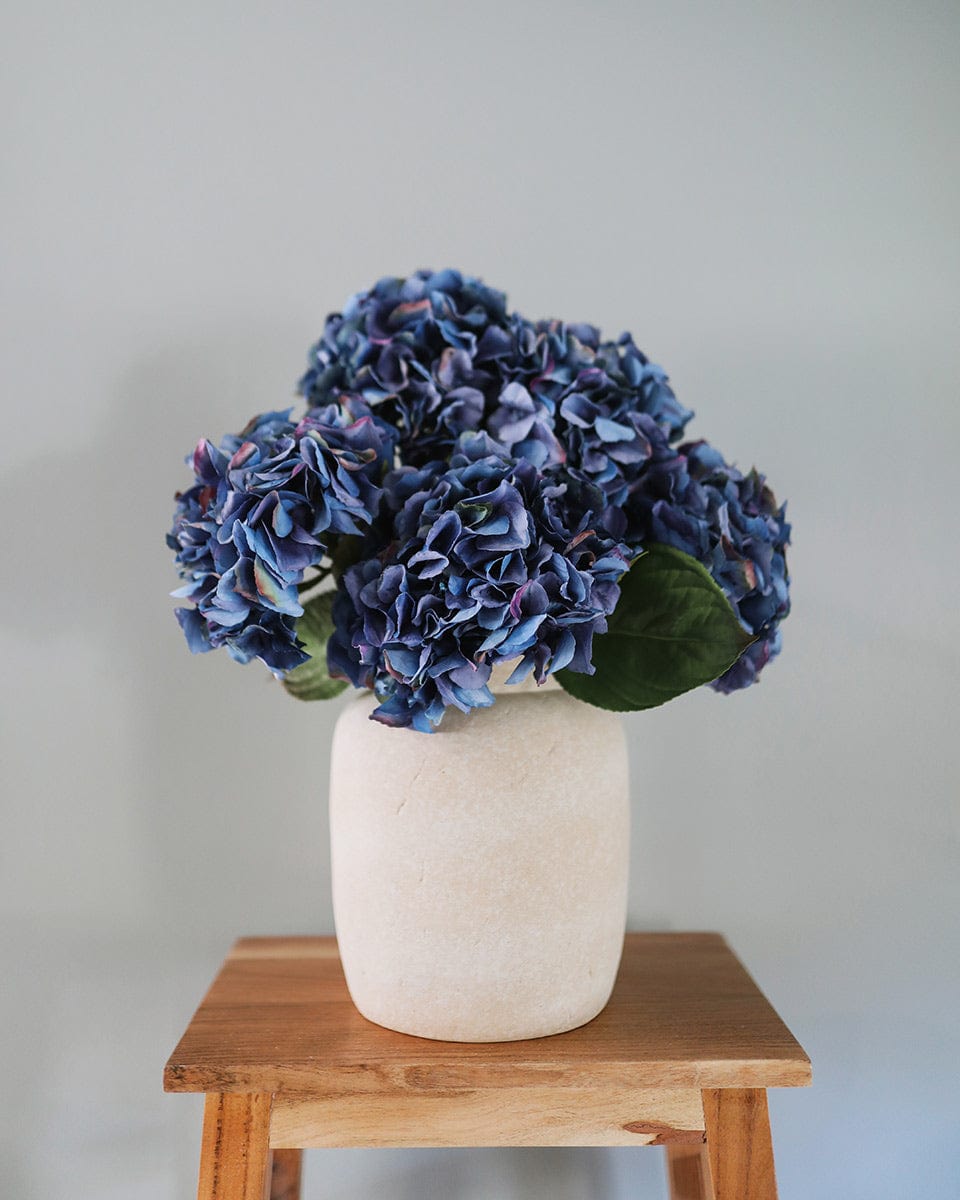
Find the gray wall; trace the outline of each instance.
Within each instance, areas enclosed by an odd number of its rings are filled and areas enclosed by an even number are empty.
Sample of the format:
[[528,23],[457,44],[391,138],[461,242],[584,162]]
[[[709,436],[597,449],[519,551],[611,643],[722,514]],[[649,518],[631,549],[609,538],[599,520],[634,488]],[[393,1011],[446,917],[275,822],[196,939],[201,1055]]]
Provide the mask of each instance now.
[[[783,656],[756,690],[730,699],[700,693],[629,721],[636,798],[630,914],[634,927],[723,929],[814,1057],[815,1088],[771,1097],[783,1197],[849,1200],[955,1195],[960,1187],[957,1070],[957,624],[958,10],[954,4],[217,4],[5,4],[2,92],[2,591],[2,841],[2,1194],[44,1200],[69,1195],[146,1200],[192,1195],[199,1135],[198,1102],[160,1094],[160,1067],[223,951],[238,932],[330,931],[324,784],[334,707],[296,705],[260,669],[186,654],[166,594],[176,581],[162,540],[189,447],[286,400],[325,313],[381,274],[455,264],[507,289],[519,309],[631,329],[701,415],[693,427],[746,466],[756,461],[791,504],[795,606]],[[653,1151],[325,1152],[310,1157],[307,1196],[352,1200],[380,1196],[564,1197],[662,1195],[661,1166]]]

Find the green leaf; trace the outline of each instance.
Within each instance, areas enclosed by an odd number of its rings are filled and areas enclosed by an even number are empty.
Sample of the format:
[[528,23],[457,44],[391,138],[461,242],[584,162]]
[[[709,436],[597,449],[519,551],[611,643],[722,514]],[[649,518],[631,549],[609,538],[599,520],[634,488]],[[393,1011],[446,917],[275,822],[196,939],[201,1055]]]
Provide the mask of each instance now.
[[348,686],[346,681],[331,678],[327,672],[326,644],[333,630],[332,607],[335,591],[328,591],[314,597],[305,605],[303,614],[296,622],[296,633],[310,659],[287,674],[283,679],[283,685],[291,695],[303,701],[333,698]]
[[621,581],[621,597],[608,622],[608,632],[593,638],[593,660],[596,670],[593,676],[566,670],[557,673],[557,680],[571,695],[595,706],[614,711],[632,711],[654,707],[721,676],[754,640],[743,628],[726,597],[707,570],[693,558],[669,546],[653,545],[637,559]]

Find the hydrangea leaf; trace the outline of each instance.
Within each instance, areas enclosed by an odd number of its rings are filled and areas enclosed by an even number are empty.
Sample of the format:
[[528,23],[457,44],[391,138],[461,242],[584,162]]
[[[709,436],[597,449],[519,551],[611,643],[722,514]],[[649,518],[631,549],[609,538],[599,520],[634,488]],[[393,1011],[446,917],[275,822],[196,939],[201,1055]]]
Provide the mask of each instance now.
[[608,632],[593,638],[594,674],[590,675],[565,670],[557,673],[558,682],[573,696],[595,706],[614,711],[632,711],[656,707],[689,690],[713,681],[730,668],[755,639],[742,626],[720,587],[697,560],[670,546],[655,544],[639,557],[621,581],[621,597],[608,622]]
[[300,700],[316,700],[333,698],[348,686],[347,681],[330,678],[327,666],[326,646],[334,627],[332,615],[332,604],[336,592],[329,591],[317,595],[304,606],[303,615],[296,621],[296,635],[310,659],[286,674],[282,682],[289,693]]

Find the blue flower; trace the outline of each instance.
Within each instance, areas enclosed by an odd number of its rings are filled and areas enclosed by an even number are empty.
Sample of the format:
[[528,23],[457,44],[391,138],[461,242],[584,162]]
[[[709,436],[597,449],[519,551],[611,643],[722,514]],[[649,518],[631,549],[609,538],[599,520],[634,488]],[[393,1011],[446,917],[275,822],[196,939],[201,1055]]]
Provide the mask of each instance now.
[[295,621],[303,612],[296,589],[308,570],[320,564],[337,535],[358,535],[370,525],[380,500],[379,480],[386,455],[392,455],[392,440],[359,399],[344,397],[341,404],[312,410],[298,423],[291,422],[290,411],[266,413],[253,419],[240,434],[227,436],[218,447],[202,439],[192,457],[195,485],[179,496],[173,528],[167,538],[186,584],[173,594],[196,605],[176,612],[191,650],[198,653],[222,646],[240,663],[258,657],[279,674],[307,660],[296,639]]
[[503,294],[485,286],[480,280],[450,270],[434,272],[422,270],[406,279],[384,278],[368,291],[353,296],[342,312],[330,315],[321,338],[310,351],[308,370],[299,383],[300,390],[310,404],[323,404],[343,390],[359,394],[379,416],[397,430],[402,461],[419,464],[451,448],[462,431],[477,428],[482,419],[485,397],[497,375],[491,366],[511,327]]
[[628,544],[654,542],[670,545],[698,559],[712,574],[744,626],[757,639],[737,662],[711,686],[724,693],[753,684],[762,668],[780,652],[780,625],[790,609],[786,548],[791,537],[785,506],[779,506],[763,476],[754,470],[744,475],[703,440],[672,448],[661,443],[643,469],[625,507]]
[[323,334],[309,353],[309,367],[298,386],[310,404],[324,403],[343,390],[359,394],[381,418],[397,429],[401,462],[414,466],[451,455],[462,432],[484,430],[515,458],[526,458],[541,468],[560,467],[570,456],[601,485],[612,505],[622,503],[629,483],[645,454],[647,431],[654,427],[675,441],[692,414],[678,404],[662,369],[649,362],[628,335],[605,343],[594,326],[553,321],[532,322],[507,310],[505,296],[472,277],[451,271],[420,271],[406,279],[384,278],[328,318]]
[[704,564],[756,641],[713,687],[726,692],[749,685],[780,649],[780,624],[789,611],[788,525],[762,475],[737,471],[704,441],[683,441],[692,413],[677,401],[665,372],[642,353],[628,333],[611,342],[592,324],[529,320],[508,309],[505,294],[456,271],[419,271],[406,278],[383,278],[328,318],[298,387],[310,407],[297,423],[288,411],[265,414],[217,446],[201,441],[194,456],[195,485],[181,495],[169,540],[185,584],[177,594],[193,604],[176,612],[193,651],[223,646],[240,662],[258,657],[281,675],[306,659],[296,636],[299,586],[316,571],[352,562],[339,579],[328,659],[331,671],[378,692],[377,720],[432,729],[451,705],[466,711],[493,702],[487,684],[492,664],[514,659],[516,679],[532,671],[538,680],[564,668],[592,673],[592,642],[617,604],[621,574],[646,545],[672,544]]
[[401,467],[386,478],[383,491],[391,510],[386,547],[345,571],[334,607],[335,632],[327,652],[331,671],[361,687],[374,687],[381,702],[373,716],[384,723],[426,730],[438,724],[449,705],[467,711],[494,702],[487,685],[493,664],[517,660],[510,681],[517,682],[532,671],[539,682],[564,667],[590,673],[593,634],[602,632],[619,596],[618,581],[630,563],[626,547],[594,528],[605,504],[602,493],[579,480],[541,473],[529,460],[512,458],[486,434],[463,435],[449,464],[439,462],[426,468]]

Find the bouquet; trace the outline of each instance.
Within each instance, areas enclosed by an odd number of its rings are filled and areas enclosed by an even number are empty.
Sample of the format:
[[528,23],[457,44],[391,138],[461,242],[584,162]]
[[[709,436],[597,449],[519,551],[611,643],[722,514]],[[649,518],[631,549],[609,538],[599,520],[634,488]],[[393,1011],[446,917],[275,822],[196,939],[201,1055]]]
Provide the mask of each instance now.
[[190,603],[175,612],[193,653],[223,647],[239,663],[259,659],[300,699],[328,698],[349,685],[374,690],[379,702],[371,716],[384,724],[432,732],[450,706],[465,712],[495,703],[488,684],[493,666],[510,662],[510,682],[554,676],[566,691],[587,702],[618,711],[651,708],[702,684],[727,693],[749,686],[780,649],[780,624],[789,611],[786,513],[756,469],[743,473],[705,442],[684,437],[692,412],[680,405],[663,370],[646,358],[628,333],[608,342],[593,325],[529,319],[508,309],[505,295],[460,272],[420,270],[408,278],[384,278],[328,318],[298,387],[304,409],[265,412],[217,445],[202,439],[192,457],[194,485],[178,495],[174,525],[167,539],[185,584],[174,594]]

